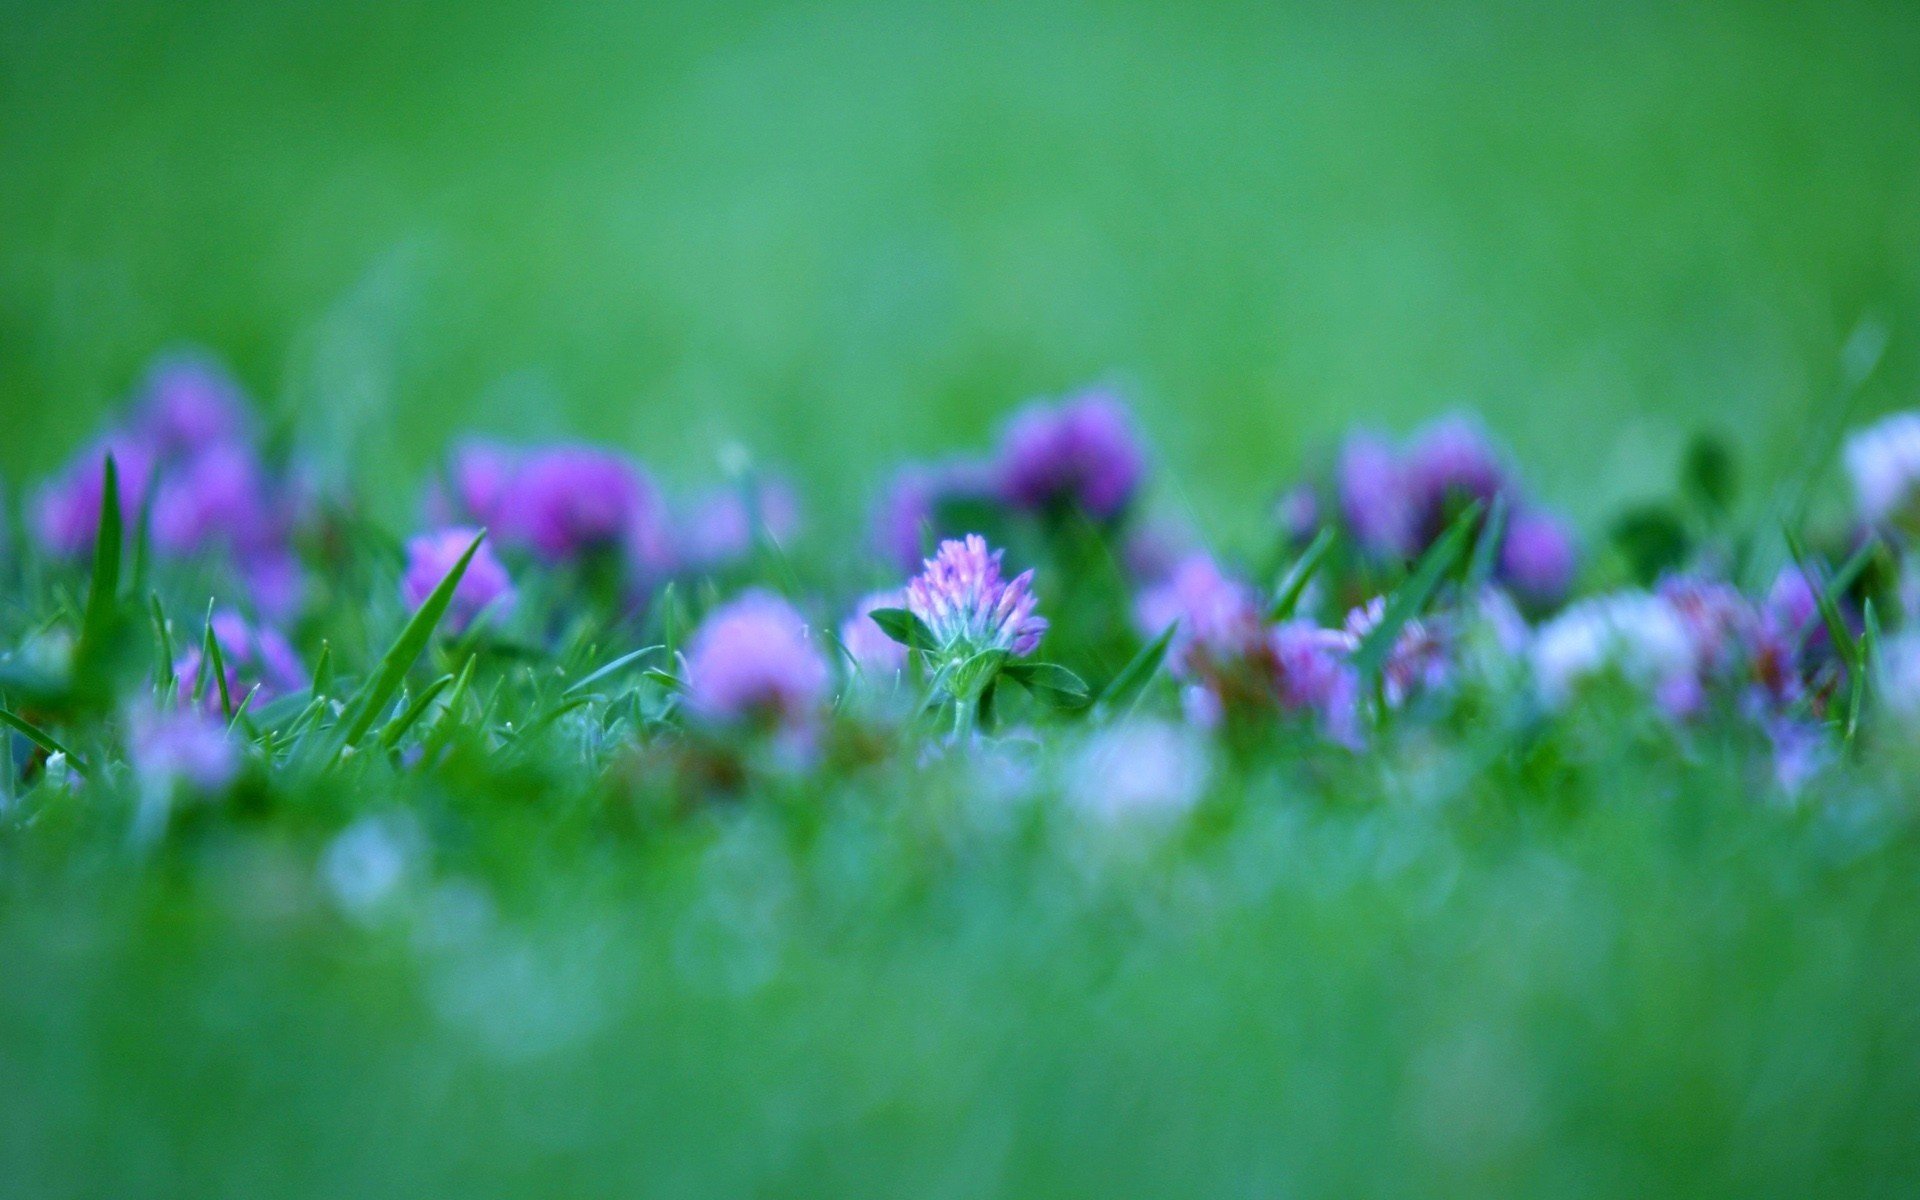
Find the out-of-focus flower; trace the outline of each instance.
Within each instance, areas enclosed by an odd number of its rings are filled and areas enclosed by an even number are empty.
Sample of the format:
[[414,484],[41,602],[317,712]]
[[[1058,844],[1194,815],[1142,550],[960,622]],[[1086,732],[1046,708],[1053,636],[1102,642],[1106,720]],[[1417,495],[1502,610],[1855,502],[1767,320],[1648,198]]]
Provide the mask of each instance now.
[[249,414],[240,388],[230,374],[215,359],[195,353],[169,355],[156,362],[147,375],[133,417],[134,432],[162,457],[191,457],[215,446],[246,441],[250,433]]
[[1368,553],[1383,558],[1409,557],[1417,551],[1418,514],[1403,462],[1394,447],[1382,437],[1362,433],[1349,438],[1341,451],[1336,469],[1336,488],[1341,514],[1359,546]]
[[1318,716],[1332,739],[1351,746],[1359,744],[1359,681],[1349,658],[1349,641],[1342,631],[1321,628],[1306,620],[1294,619],[1274,625],[1268,633],[1270,687],[1283,712]]
[[[1389,707],[1399,708],[1416,695],[1442,691],[1451,681],[1454,669],[1449,641],[1435,622],[1416,619],[1407,621],[1401,628],[1387,657],[1382,674],[1383,691]],[[1343,629],[1350,648],[1356,649],[1385,617],[1385,597],[1376,597],[1349,613]]]
[[445,492],[435,491],[429,505],[429,515],[435,524],[468,521],[504,533],[509,527],[508,506],[520,468],[521,456],[517,450],[490,440],[472,439],[459,443],[449,455],[444,482]]
[[1006,426],[997,455],[996,474],[1001,495],[1013,507],[1037,511],[1073,505],[1096,520],[1110,520],[1124,510],[1135,495],[1145,472],[1145,458],[1124,405],[1108,391],[1092,390],[1055,405],[1036,403],[1018,412]]
[[1158,822],[1170,821],[1189,811],[1205,793],[1212,770],[1207,742],[1195,729],[1168,721],[1137,720],[1103,729],[1092,736],[1072,759],[1065,789],[1068,800],[1078,810],[1105,823]]
[[914,570],[939,538],[957,531],[940,528],[940,509],[951,504],[984,501],[992,496],[992,473],[990,465],[968,459],[939,464],[910,464],[896,471],[875,509],[872,536],[876,556],[905,573]]
[[907,664],[907,648],[889,637],[868,615],[878,609],[904,607],[905,591],[897,590],[868,594],[855,605],[851,616],[840,626],[840,642],[864,676],[881,679],[889,678],[904,670]]
[[155,546],[166,554],[185,555],[217,548],[236,552],[266,547],[282,540],[278,507],[265,468],[251,448],[241,443],[216,444],[163,474],[152,509],[152,532]]
[[142,441],[122,432],[114,432],[80,453],[55,477],[43,484],[36,494],[33,506],[33,529],[43,549],[56,557],[77,558],[91,551],[98,528],[104,484],[104,463],[109,454],[114,458],[120,507],[124,526],[133,529],[157,467],[155,455]]
[[[484,613],[502,617],[510,611],[516,596],[510,576],[487,541],[480,543],[455,589],[443,621],[449,630],[456,633],[463,630]],[[407,564],[401,580],[401,596],[410,609],[418,609],[458,562],[479,531],[469,527],[454,527],[415,536],[406,544]]]
[[802,728],[814,721],[831,685],[828,660],[810,638],[803,618],[788,602],[771,593],[753,589],[708,614],[693,636],[687,654],[687,702],[694,715],[717,725],[763,723],[787,729]]
[[1871,524],[1891,523],[1912,525],[1920,515],[1920,412],[1899,412],[1849,436],[1843,457],[1853,485],[1862,519]]
[[1196,553],[1181,562],[1164,583],[1144,590],[1135,603],[1136,626],[1144,636],[1154,637],[1176,620],[1180,622],[1168,650],[1168,670],[1178,678],[1190,678],[1208,663],[1244,658],[1265,637],[1258,599],[1250,587],[1225,575],[1210,556]]
[[1407,459],[1409,486],[1421,515],[1422,535],[1426,541],[1438,536],[1444,528],[1449,511],[1456,502],[1477,500],[1490,503],[1496,494],[1515,492],[1508,470],[1479,422],[1463,416],[1449,416],[1432,423],[1414,437]]
[[1500,547],[1498,562],[1498,577],[1520,598],[1535,609],[1551,608],[1561,602],[1571,589],[1579,564],[1579,554],[1571,531],[1558,518],[1537,509],[1523,509],[1512,516]]
[[128,719],[128,757],[146,794],[163,798],[182,786],[203,795],[223,791],[238,773],[239,751],[224,722],[203,709],[185,708],[161,709],[143,705],[133,710]]
[[563,561],[597,551],[639,551],[637,565],[648,565],[670,554],[671,537],[657,489],[634,463],[615,453],[586,445],[562,445],[536,451],[523,463],[506,498],[502,522],[503,534],[522,540],[537,554],[549,561]]
[[319,862],[319,873],[333,899],[347,915],[364,920],[376,915],[383,904],[397,893],[420,856],[421,831],[407,819],[367,815],[357,820],[330,840]]
[[[308,679],[299,658],[284,636],[272,627],[252,624],[236,610],[220,609],[213,614],[211,624],[226,670],[229,697],[236,705],[251,692],[256,706],[307,686]],[[174,670],[182,696],[191,692],[203,666],[203,648],[197,644],[190,647],[175,663]],[[202,701],[211,711],[219,708],[217,683],[209,680]]]
[[1657,592],[1678,617],[1689,636],[1696,668],[1704,678],[1727,683],[1745,676],[1751,664],[1753,651],[1761,630],[1761,616],[1754,606],[1731,585],[1678,575],[1662,581]]
[[1036,648],[1049,623],[1036,614],[1031,569],[1008,581],[1001,574],[1002,551],[989,549],[983,537],[970,533],[963,540],[947,540],[906,588],[907,608],[930,629],[944,657],[962,659],[987,650],[1003,650],[1017,657],[1029,655]]
[[713,569],[741,562],[748,557],[761,535],[782,546],[791,541],[801,528],[800,500],[792,487],[779,478],[756,477],[745,485],[720,488],[696,499],[681,526],[679,541],[680,558],[685,565],[698,569]]
[[1886,639],[1880,645],[1877,695],[1882,709],[1910,726],[1920,726],[1920,631],[1907,629]]
[[1695,642],[1679,613],[1664,598],[1644,592],[1626,591],[1579,601],[1542,626],[1536,633],[1531,655],[1535,679],[1544,700],[1555,706],[1564,705],[1583,682],[1613,670],[1630,683],[1649,692],[1668,711],[1680,716],[1693,711],[1701,701]]
[[1300,543],[1310,540],[1322,526],[1322,515],[1319,495],[1310,483],[1302,483],[1284,491],[1274,504],[1274,518],[1284,537],[1291,542]]

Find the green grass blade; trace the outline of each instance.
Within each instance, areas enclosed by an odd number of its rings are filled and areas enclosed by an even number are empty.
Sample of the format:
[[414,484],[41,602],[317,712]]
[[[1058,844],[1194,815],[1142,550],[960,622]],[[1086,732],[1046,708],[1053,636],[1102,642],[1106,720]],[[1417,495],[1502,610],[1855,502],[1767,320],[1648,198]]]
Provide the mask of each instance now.
[[1096,715],[1101,718],[1109,718],[1124,707],[1130,710],[1163,663],[1179,625],[1177,618],[1131,659],[1094,700]]
[[1353,655],[1353,664],[1363,680],[1370,683],[1378,677],[1403,627],[1423,611],[1446,576],[1464,553],[1484,510],[1484,504],[1476,501],[1459,515],[1422,557],[1411,576],[1393,593],[1386,606],[1381,621],[1363,640]]
[[455,677],[449,674],[440,676],[425,688],[417,699],[383,728],[378,739],[382,749],[391,750],[397,746],[408,730],[422,718],[435,699],[454,682]]
[[562,693],[563,698],[585,690],[594,684],[612,675],[642,657],[654,651],[664,649],[662,644],[654,644],[628,653],[617,658],[574,683]]
[[1307,588],[1336,543],[1337,535],[1332,526],[1323,526],[1280,581],[1267,615],[1269,621],[1281,621],[1292,617]]
[[7,708],[0,707],[0,722],[13,728],[49,754],[58,754],[63,756],[76,772],[84,777],[89,773],[86,764],[62,743],[44,730]]
[[1783,524],[1782,529],[1790,554],[1815,596],[1817,607],[1837,653],[1843,662],[1852,663],[1858,654],[1856,642],[1838,606],[1838,597],[1843,593],[1835,589],[1837,580],[1830,580],[1823,584],[1803,544],[1790,526]]
[[1499,551],[1505,534],[1509,513],[1507,498],[1505,492],[1496,492],[1475,540],[1463,584],[1463,594],[1475,598],[1483,592],[1493,578],[1498,562]]
[[[89,677],[99,665],[116,622],[123,548],[123,534],[117,466],[112,455],[108,453],[103,462],[102,489],[89,593],[82,619],[81,635],[75,653],[76,670]],[[90,685],[95,681],[88,677],[84,682]]]
[[177,689],[177,680],[174,663],[175,652],[170,629],[158,593],[149,592],[149,613],[158,653],[155,676],[158,694],[171,700]]
[[228,685],[223,653],[214,629],[212,604],[210,604],[203,640],[203,652],[205,660],[217,687],[223,716],[230,722],[235,712]]
[[356,746],[371,728],[378,715],[398,692],[408,671],[424,650],[452,601],[453,595],[471,560],[486,536],[483,529],[475,537],[460,558],[417,610],[381,660],[372,676],[359,688],[344,712],[337,748],[342,750]]

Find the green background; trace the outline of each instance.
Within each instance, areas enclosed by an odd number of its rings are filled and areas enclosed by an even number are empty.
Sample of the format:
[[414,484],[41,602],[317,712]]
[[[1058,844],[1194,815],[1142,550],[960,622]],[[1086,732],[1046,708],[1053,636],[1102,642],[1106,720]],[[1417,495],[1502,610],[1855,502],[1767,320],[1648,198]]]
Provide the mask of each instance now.
[[1920,10],[1911,5],[1427,4],[919,4],[141,3],[4,4],[0,70],[0,411],[10,417],[0,467],[15,482],[47,469],[89,432],[155,349],[184,338],[225,353],[271,409],[352,413],[352,461],[377,485],[413,477],[461,423],[519,436],[577,433],[626,445],[681,483],[713,475],[718,449],[735,440],[800,477],[830,526],[851,515],[890,460],[980,444],[1015,402],[1098,378],[1129,384],[1163,459],[1164,496],[1215,530],[1245,530],[1303,455],[1358,420],[1400,429],[1446,407],[1478,408],[1524,459],[1546,495],[1588,523],[1667,479],[1687,431],[1703,425],[1736,437],[1763,479],[1794,467],[1811,417],[1834,402],[1841,347],[1864,320],[1888,339],[1867,407],[1912,403],[1920,367]]

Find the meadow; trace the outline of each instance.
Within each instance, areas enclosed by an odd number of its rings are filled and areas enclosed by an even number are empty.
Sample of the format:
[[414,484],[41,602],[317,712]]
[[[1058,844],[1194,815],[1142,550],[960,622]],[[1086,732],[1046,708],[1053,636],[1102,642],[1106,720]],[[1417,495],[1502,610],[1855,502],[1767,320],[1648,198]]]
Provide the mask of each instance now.
[[0,3],[0,466],[7,528],[0,569],[0,1195],[236,1195],[1904,1195],[1920,1169],[1919,611],[1920,397],[1920,11],[1889,5],[1144,4],[285,5]]

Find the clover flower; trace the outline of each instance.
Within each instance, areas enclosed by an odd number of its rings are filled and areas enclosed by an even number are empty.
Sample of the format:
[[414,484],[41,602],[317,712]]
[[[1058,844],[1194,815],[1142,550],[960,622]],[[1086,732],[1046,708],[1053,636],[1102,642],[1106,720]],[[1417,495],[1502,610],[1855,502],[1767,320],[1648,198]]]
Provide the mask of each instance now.
[[1245,658],[1264,636],[1262,616],[1257,597],[1249,586],[1224,574],[1210,555],[1194,554],[1179,562],[1165,582],[1143,590],[1135,604],[1136,627],[1147,637],[1156,636],[1170,624],[1178,622],[1166,659],[1169,671],[1177,678],[1190,679],[1214,664]]
[[1504,462],[1479,423],[1464,416],[1448,416],[1435,421],[1414,436],[1406,458],[1407,486],[1419,514],[1421,540],[1430,541],[1443,532],[1454,506],[1476,500],[1490,503],[1497,494],[1514,495],[1517,491]]
[[1111,520],[1122,512],[1134,497],[1145,473],[1145,457],[1124,405],[1110,392],[1092,389],[1056,405],[1034,403],[1014,415],[1004,430],[996,460],[997,485],[1003,500],[1015,507],[1038,512],[1072,506],[1098,521]]
[[150,796],[165,797],[181,786],[205,795],[223,791],[238,773],[239,748],[228,732],[226,723],[204,709],[183,708],[161,709],[142,705],[130,714],[128,724],[128,756],[143,790]]
[[1698,658],[1695,639],[1677,609],[1664,598],[1638,590],[1590,598],[1573,605],[1538,629],[1531,650],[1533,673],[1542,697],[1553,707],[1564,705],[1583,682],[1612,671],[1631,684],[1652,694],[1665,710],[1679,717],[1696,710],[1702,698],[1697,676]]
[[104,463],[110,454],[115,462],[119,503],[124,528],[133,528],[159,463],[153,451],[141,440],[117,430],[76,455],[62,471],[39,487],[32,504],[33,530],[43,550],[59,558],[77,558],[91,552],[99,525],[104,485]]
[[[503,615],[511,609],[516,594],[510,576],[488,542],[484,541],[476,549],[456,587],[444,618],[445,627],[458,634],[484,613]],[[480,531],[469,527],[454,527],[414,536],[406,545],[407,565],[399,585],[403,601],[412,609],[418,609],[454,567]]]
[[149,370],[133,415],[133,431],[163,457],[189,457],[214,446],[247,441],[251,430],[248,410],[239,385],[218,361],[194,351],[163,356]]
[[829,662],[810,638],[803,618],[787,601],[769,592],[753,589],[711,612],[696,630],[686,655],[687,706],[701,719],[722,726],[762,723],[789,730],[807,727],[816,718],[830,686]]
[[1358,545],[1369,554],[1382,558],[1405,558],[1417,552],[1418,514],[1401,456],[1388,440],[1364,432],[1349,438],[1341,450],[1335,470],[1335,487],[1340,513]]
[[1861,519],[1871,524],[1894,523],[1912,524],[1920,514],[1920,412],[1903,412],[1889,416],[1849,437],[1842,453],[1856,495]]
[[1571,532],[1560,519],[1537,509],[1524,509],[1511,516],[1497,558],[1497,577],[1516,595],[1534,609],[1551,608],[1563,600],[1571,588],[1579,566],[1579,553]]
[[927,552],[929,537],[936,539],[952,531],[942,528],[942,510],[958,505],[979,503],[992,499],[992,466],[972,460],[959,460],[938,464],[910,464],[898,469],[884,491],[874,513],[871,536],[875,555],[903,572],[915,571]]
[[1001,574],[1002,551],[989,549],[983,537],[971,533],[963,539],[945,541],[906,588],[907,608],[929,628],[944,658],[963,659],[988,650],[1000,650],[1020,658],[1032,653],[1048,627],[1047,619],[1036,615],[1031,569],[1008,581]]
[[[1455,670],[1452,641],[1439,621],[1414,619],[1401,626],[1382,668],[1382,685],[1388,707],[1398,708],[1417,695],[1441,691],[1451,683]],[[1349,612],[1342,630],[1351,649],[1355,649],[1379,626],[1385,615],[1385,598],[1378,596]]]

